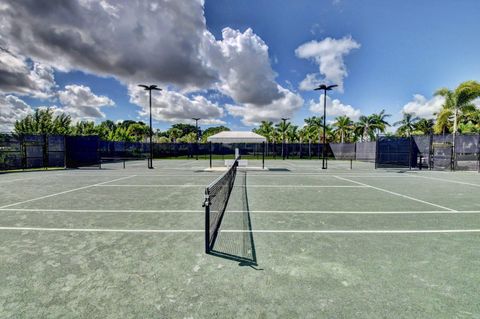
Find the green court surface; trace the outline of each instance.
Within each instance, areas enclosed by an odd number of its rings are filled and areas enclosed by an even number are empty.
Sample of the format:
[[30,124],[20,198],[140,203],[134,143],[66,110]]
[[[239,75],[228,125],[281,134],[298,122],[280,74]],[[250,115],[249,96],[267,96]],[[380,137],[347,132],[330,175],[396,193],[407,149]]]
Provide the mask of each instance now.
[[[202,205],[205,187],[223,172],[204,172],[210,162],[202,160],[160,160],[154,162],[155,170],[148,170],[146,161],[119,163],[105,164],[102,169],[59,170],[0,174],[0,318],[480,318],[480,174],[476,172],[442,172],[374,169],[371,163],[354,162],[351,170],[349,162],[331,161],[327,170],[322,170],[319,160],[267,160],[265,164],[271,170],[238,170],[236,180],[220,230],[211,254],[204,254],[204,211]],[[250,166],[261,167],[261,161],[250,160]],[[223,163],[215,159],[215,167]]]

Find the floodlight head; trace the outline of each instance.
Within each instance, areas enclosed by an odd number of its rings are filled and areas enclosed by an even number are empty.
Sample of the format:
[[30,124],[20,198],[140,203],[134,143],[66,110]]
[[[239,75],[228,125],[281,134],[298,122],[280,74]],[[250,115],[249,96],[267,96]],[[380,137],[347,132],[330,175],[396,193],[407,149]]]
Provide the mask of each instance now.
[[291,118],[281,118],[281,120],[286,121],[290,119]]
[[314,89],[315,90],[323,90],[327,91],[331,90],[336,87],[339,86],[334,84],[328,86],[324,84],[321,84],[320,86]]
[[153,90],[157,90],[161,91],[163,89],[157,87],[159,86],[156,85],[152,85],[148,86],[143,84],[140,84],[137,86],[142,87],[146,90],[150,91]]

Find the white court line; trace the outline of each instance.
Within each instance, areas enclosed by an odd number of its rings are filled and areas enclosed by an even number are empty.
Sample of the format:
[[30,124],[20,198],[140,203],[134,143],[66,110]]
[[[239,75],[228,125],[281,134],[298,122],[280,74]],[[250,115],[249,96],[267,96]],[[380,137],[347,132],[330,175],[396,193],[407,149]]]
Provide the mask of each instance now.
[[[279,210],[252,210],[248,213],[255,214],[331,214],[375,214],[380,215],[384,214],[386,215],[393,214],[391,215],[400,214],[449,214],[453,215],[458,214],[476,214],[480,213],[480,210],[457,211],[453,212],[444,210],[440,211],[318,211],[296,210],[283,211]],[[29,212],[44,212],[89,213],[196,213],[203,214],[205,210],[160,210],[118,209],[54,209],[32,208],[0,208],[0,211]],[[243,213],[246,211],[240,210],[228,210],[227,213]]]
[[69,213],[67,212],[82,213],[204,213],[204,210],[138,210],[132,209],[134,210],[116,209],[95,209],[91,210],[87,209],[47,209],[25,208],[0,208],[0,211],[7,211],[30,212],[64,212]]
[[134,177],[137,175],[131,175],[129,176],[123,177],[116,179],[104,182],[94,184],[72,189],[65,191],[52,194],[39,197],[27,200],[22,201],[15,203],[2,206],[0,208],[1,209],[13,206],[30,202],[47,198],[72,192],[104,184],[121,180]]
[[394,195],[409,199],[415,201],[419,202],[433,206],[447,210],[452,212],[456,212],[458,211],[447,207],[436,204],[422,200],[406,195],[405,195],[374,186],[359,182],[349,179],[337,176],[334,176],[337,178],[341,180],[348,181],[361,185],[367,186],[374,189]]
[[[257,214],[380,214],[378,215],[385,214],[475,214],[480,213],[480,210],[460,211],[414,211],[316,211],[294,210],[288,211],[272,210],[268,211],[264,210],[253,210],[248,213]],[[127,210],[123,209],[92,209],[94,210],[86,209],[53,209],[31,208],[0,208],[0,211],[36,212],[52,212],[97,213],[204,213],[204,210],[145,210],[131,209]],[[238,210],[230,210],[226,213],[244,213],[244,211]]]
[[443,181],[451,183],[466,185],[478,187],[480,187],[480,184],[469,183],[467,182],[456,181],[439,178],[423,176],[414,176],[416,177],[433,180]]
[[[430,230],[425,230],[221,230],[221,232],[232,233],[308,233],[331,234],[417,234],[440,233],[479,233],[480,229],[434,229]],[[204,233],[206,230],[198,229],[119,229],[97,228],[56,228],[34,227],[0,227],[0,230],[13,231],[37,231],[60,232],[96,232],[119,233]]]
[[[246,186],[236,185],[233,187],[240,188],[367,188],[367,186],[357,185],[250,185]],[[181,185],[167,184],[107,184],[105,185],[96,185],[96,187],[155,187],[153,188],[160,187],[206,187],[206,185],[185,184]]]
[[6,180],[0,181],[0,184],[3,184],[11,182],[20,181],[33,179],[37,179],[40,177],[32,177],[28,178],[22,178],[18,179]]

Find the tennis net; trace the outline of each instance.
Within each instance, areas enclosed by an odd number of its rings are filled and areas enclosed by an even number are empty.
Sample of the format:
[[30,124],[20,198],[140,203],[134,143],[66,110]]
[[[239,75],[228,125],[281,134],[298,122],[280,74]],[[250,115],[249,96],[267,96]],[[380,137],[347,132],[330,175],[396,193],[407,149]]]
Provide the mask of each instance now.
[[232,165],[224,174],[219,177],[208,186],[205,188],[205,200],[203,206],[205,209],[205,241],[206,253],[210,252],[214,245],[222,219],[226,209],[235,180],[238,164],[238,157]]

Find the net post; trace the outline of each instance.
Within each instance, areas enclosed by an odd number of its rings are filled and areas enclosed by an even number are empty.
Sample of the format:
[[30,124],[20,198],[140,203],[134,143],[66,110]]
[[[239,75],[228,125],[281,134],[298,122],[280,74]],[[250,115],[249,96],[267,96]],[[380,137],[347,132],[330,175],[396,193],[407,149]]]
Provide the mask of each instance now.
[[206,188],[205,191],[205,200],[203,205],[205,208],[205,252],[207,255],[210,251],[210,198],[208,188]]
[[354,169],[353,168],[353,160],[354,159],[350,158],[350,170]]

